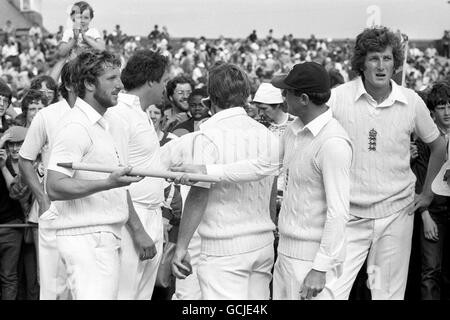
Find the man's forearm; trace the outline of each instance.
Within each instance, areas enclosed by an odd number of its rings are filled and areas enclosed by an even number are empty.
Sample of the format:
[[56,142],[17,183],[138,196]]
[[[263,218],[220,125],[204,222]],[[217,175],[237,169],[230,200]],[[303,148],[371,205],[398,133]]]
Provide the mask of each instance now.
[[67,56],[72,48],[75,47],[76,43],[76,41],[75,39],[71,39],[68,43],[62,43],[60,46],[59,52],[60,56]]
[[131,234],[144,230],[143,224],[142,223],[134,207],[129,191],[127,191],[127,200],[129,211],[129,216],[128,220],[126,224],[129,229]]
[[94,49],[102,51],[103,50],[105,50],[105,45],[100,41],[98,41],[94,39],[87,36],[85,36],[84,39],[85,42]]
[[43,185],[40,183],[35,170],[33,162],[24,158],[20,157],[19,160],[19,167],[21,174],[32,193],[39,203],[43,198],[47,196],[44,191]]
[[280,161],[266,161],[263,159],[252,159],[226,164],[215,164],[206,166],[207,174],[217,176],[221,178],[224,181],[232,183],[257,181],[269,176],[278,176],[281,170],[282,164]]
[[190,241],[195,231],[198,227],[201,221],[205,211],[208,200],[209,189],[202,188],[193,186],[190,190],[186,200],[180,224],[180,229],[178,237],[177,246],[182,249],[187,250]]
[[73,200],[83,198],[98,192],[110,189],[110,187],[106,179],[100,180],[83,180],[71,178],[61,173],[50,170],[48,170],[47,192],[51,201]]

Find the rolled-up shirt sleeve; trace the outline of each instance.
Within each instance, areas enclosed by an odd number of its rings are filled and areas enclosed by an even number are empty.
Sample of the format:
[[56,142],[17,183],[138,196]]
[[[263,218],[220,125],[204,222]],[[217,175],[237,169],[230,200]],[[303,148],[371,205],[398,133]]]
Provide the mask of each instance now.
[[324,186],[326,195],[327,209],[327,215],[319,250],[313,262],[313,269],[325,272],[342,263],[345,256],[345,251],[346,241],[345,232],[346,224],[349,218],[350,171],[352,160],[352,149],[350,144],[342,138],[331,138],[325,142],[320,150],[317,154],[315,161],[317,166],[322,172]]
[[81,124],[74,123],[70,123],[65,126],[56,134],[51,152],[48,169],[62,173],[70,177],[73,177],[75,170],[64,168],[57,165],[59,163],[67,163],[80,162],[88,151],[92,143],[87,131]]
[[44,120],[40,111],[35,117],[32,122],[27,132],[27,134],[23,144],[18,154],[24,159],[31,161],[35,161],[40,152],[43,147],[47,142]]

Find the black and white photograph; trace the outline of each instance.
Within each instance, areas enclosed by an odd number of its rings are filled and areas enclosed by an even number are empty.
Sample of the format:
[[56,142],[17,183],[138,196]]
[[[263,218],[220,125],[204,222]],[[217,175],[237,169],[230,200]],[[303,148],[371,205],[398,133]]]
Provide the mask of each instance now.
[[245,317],[272,318],[282,309],[281,301],[296,301],[293,310],[309,304],[308,300],[389,301],[450,300],[450,0],[67,0],[0,0],[0,300],[106,300],[151,301],[149,305],[171,309],[169,319]]

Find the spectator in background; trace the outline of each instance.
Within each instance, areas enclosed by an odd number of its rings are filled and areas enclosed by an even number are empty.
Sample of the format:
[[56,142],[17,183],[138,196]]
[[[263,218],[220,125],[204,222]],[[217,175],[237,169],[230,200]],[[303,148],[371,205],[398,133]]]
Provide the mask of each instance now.
[[[36,228],[32,227],[28,227],[24,232],[18,269],[19,285],[18,300],[39,300],[39,286],[37,272],[37,257],[35,247],[38,243],[34,243],[33,233]],[[11,199],[19,201],[24,219],[24,223],[28,223],[28,218],[31,210],[32,196],[28,188],[24,183],[20,173],[19,162],[19,151],[21,148],[28,129],[21,127],[12,127],[8,130],[14,130],[18,132],[20,136],[8,143],[8,151],[10,159],[12,180],[9,186],[9,195]]]
[[258,121],[261,119],[260,114],[259,108],[253,103],[252,102],[248,102],[244,107],[245,110],[248,116]]
[[161,146],[165,145],[169,141],[177,138],[177,136],[164,129],[167,118],[164,116],[163,107],[159,105],[150,105],[146,110],[148,118],[152,121],[153,125],[158,137]]
[[339,71],[333,68],[328,71],[330,79],[330,83],[331,89],[332,89],[344,83],[345,83],[344,78]]
[[22,114],[18,115],[14,120],[14,124],[27,128],[30,126],[33,119],[40,110],[47,106],[48,101],[45,95],[39,91],[31,89],[26,92],[21,101]]
[[[196,272],[200,256],[200,237],[197,230],[189,243],[188,252],[191,259],[190,263],[194,273],[186,279],[176,279],[173,290],[165,290],[170,292],[173,300],[201,300],[201,292]],[[207,95],[206,88],[194,89],[188,99],[189,107],[191,118],[175,127],[173,131],[174,135],[182,136],[188,133],[194,132],[199,130],[199,125],[209,118],[210,100],[206,99]],[[178,235],[179,223],[181,217],[183,204],[191,188],[183,185],[178,187],[180,188],[171,186],[165,189],[165,197],[167,202],[168,192],[174,191],[174,197],[170,206],[172,209],[172,215],[166,214],[166,217],[172,227],[168,237],[170,242],[176,243]],[[165,139],[164,144],[171,140],[170,135]],[[167,208],[163,210],[163,214],[168,212]]]
[[450,32],[449,30],[445,30],[444,33],[444,35],[442,39],[443,57],[447,58],[448,60],[450,57]]
[[[60,89],[62,100],[47,107],[37,114],[29,129],[20,153],[19,165],[22,177],[34,197],[34,202],[27,220],[33,223],[39,223],[38,234],[34,233],[39,265],[40,287],[40,300],[56,300],[65,299],[68,293],[65,270],[56,247],[56,231],[48,228],[52,221],[43,215],[50,208],[50,201],[44,189],[43,182],[49,158],[50,146],[57,127],[63,115],[71,109],[75,103],[76,97],[72,81],[72,75],[73,61],[65,63],[61,71],[61,83]],[[44,173],[38,169],[44,167]]]
[[[24,215],[21,206],[19,202],[10,198],[9,193],[14,177],[19,171],[18,166],[15,165],[20,147],[26,135],[26,129],[18,126],[7,129],[0,138],[0,224],[22,224],[24,221]],[[19,280],[18,277],[18,266],[23,238],[23,229],[15,228],[0,228],[0,287],[2,300],[15,300],[17,297]]]
[[0,134],[1,134],[6,131],[9,127],[9,121],[7,120],[6,113],[11,103],[12,96],[12,92],[8,85],[2,80],[0,78]]
[[154,30],[152,30],[148,36],[148,39],[151,40],[155,40],[160,38],[161,34],[159,30],[159,29],[158,25],[154,25]]
[[6,44],[3,46],[2,51],[2,55],[4,59],[11,58],[11,57],[14,58],[19,56],[19,45],[16,40],[14,36],[9,36]]
[[207,94],[206,89],[194,89],[190,95],[188,99],[189,110],[191,117],[186,121],[179,124],[173,129],[173,133],[179,137],[185,134],[197,131],[199,130],[199,126],[205,119],[210,117],[209,114],[209,107],[205,105],[202,101],[203,99],[207,98]]
[[58,44],[61,40],[62,40],[64,32],[64,28],[61,24],[58,28],[58,31],[56,33],[56,40]]
[[5,33],[6,38],[4,39],[7,39],[12,36],[13,37],[17,36],[16,35],[16,29],[13,25],[11,21],[12,20],[7,20],[3,29]]
[[[182,200],[180,192],[180,188],[185,186],[177,186],[172,183],[164,189],[164,199],[162,209],[162,213],[165,233],[164,236],[164,247],[169,242],[176,243],[176,239],[178,234],[179,222],[181,217],[182,205]],[[163,112],[162,106],[151,105],[147,108],[146,112],[149,119],[152,123],[159,140],[159,143],[161,147],[170,141],[179,137],[169,132],[163,130],[165,119]],[[175,290],[175,283],[174,278],[172,275],[169,287],[161,287],[156,284],[153,293],[152,300],[160,301],[161,300],[170,300]]]
[[256,32],[256,30],[253,30],[251,34],[248,36],[248,40],[249,40],[254,43],[255,42],[256,42],[258,38]]
[[[262,83],[257,90],[253,99],[253,103],[258,109],[265,121],[269,123],[268,129],[278,137],[280,141],[286,129],[295,119],[295,118],[287,112],[287,107],[282,96],[282,93],[280,89],[276,88],[270,83]],[[278,194],[282,197],[285,187],[285,179],[284,173],[281,173],[277,181]]]
[[81,1],[74,4],[70,15],[73,22],[73,29],[64,31],[60,46],[60,55],[65,56],[70,52],[76,53],[83,48],[88,48],[100,50],[105,50],[105,44],[98,30],[90,26],[91,21],[94,17],[94,10],[87,2]]
[[117,24],[115,27],[115,29],[112,33],[112,35],[114,38],[114,42],[119,43],[121,42],[122,36],[122,31],[120,25]]
[[42,39],[43,36],[41,28],[39,24],[35,22],[35,24],[34,22],[31,28],[30,28],[28,33],[31,38],[37,38]]
[[52,104],[57,102],[59,100],[57,83],[55,81],[52,77],[46,75],[42,75],[37,77],[32,80],[30,87],[30,89],[37,90],[43,94],[47,99],[48,104]]
[[169,34],[167,26],[163,26],[162,28],[161,37],[162,38],[167,40],[168,42],[170,39],[170,34]]
[[[446,298],[442,294],[446,291],[442,289],[443,283],[443,275],[448,275],[448,266],[443,265],[444,258],[449,254],[447,238],[450,224],[449,197],[435,195],[433,200],[428,208],[421,213],[422,222],[421,235],[422,264],[421,281],[421,296],[422,300],[440,300]],[[439,129],[441,136],[443,136],[448,145],[450,129],[450,84],[444,82],[440,82],[433,85],[427,97],[427,105],[431,113],[432,117]],[[419,140],[415,143],[421,143],[424,147],[418,149],[423,151],[422,157],[427,164],[430,156],[430,151],[429,147]],[[445,266],[447,270],[443,270]]]
[[164,129],[165,131],[172,132],[175,127],[179,124],[189,119],[188,113],[189,109],[188,99],[194,89],[194,85],[192,79],[187,76],[183,74],[176,77],[172,79],[167,83],[166,90],[167,96],[170,103],[170,108],[164,112],[164,116],[167,118]]
[[296,119],[287,112],[287,107],[284,102],[280,89],[276,88],[271,83],[262,83],[257,90],[253,99],[253,104],[255,104],[262,116],[269,124],[268,129],[278,137],[281,138],[286,128]]

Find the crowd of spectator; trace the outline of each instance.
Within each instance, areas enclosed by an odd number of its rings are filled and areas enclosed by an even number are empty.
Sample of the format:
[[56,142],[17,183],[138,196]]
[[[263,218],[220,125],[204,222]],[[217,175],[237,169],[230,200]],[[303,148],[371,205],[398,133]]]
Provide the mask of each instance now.
[[[222,36],[217,39],[208,39],[204,37],[189,39],[171,39],[166,26],[160,30],[157,24],[147,37],[126,35],[122,30],[117,24],[111,33],[104,29],[102,36],[105,48],[118,54],[125,63],[136,50],[145,48],[157,51],[170,58],[170,73],[172,77],[182,74],[190,76],[197,87],[205,86],[207,70],[218,61],[231,62],[243,66],[251,77],[254,93],[261,82],[271,79],[274,74],[287,72],[297,63],[312,61],[322,64],[329,70],[333,85],[349,81],[356,75],[350,68],[350,51],[352,44],[350,40],[333,41],[332,39],[318,39],[313,34],[306,40],[297,39],[291,34],[276,38],[271,28],[265,37],[258,37],[256,29],[247,37],[240,39],[229,39]],[[10,24],[3,27],[4,37],[0,41],[1,54],[0,77],[12,88],[14,97],[19,101],[24,89],[29,88],[32,79],[41,75],[47,75],[61,57],[58,47],[64,35],[64,29],[61,25],[56,33],[44,33],[39,25],[35,24],[28,33],[18,37],[14,27]],[[448,59],[448,42],[449,34],[446,30],[442,42],[442,51],[440,56],[432,41],[427,48],[421,50],[414,41],[410,41],[405,69],[405,86],[418,91],[428,88],[433,82],[447,79],[450,69],[450,63]]]

